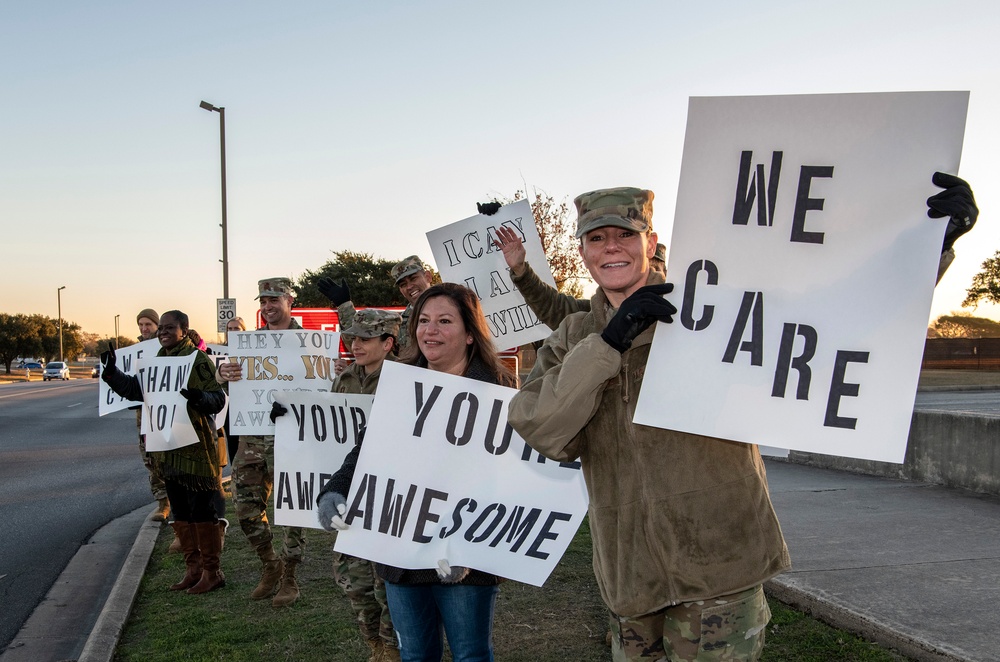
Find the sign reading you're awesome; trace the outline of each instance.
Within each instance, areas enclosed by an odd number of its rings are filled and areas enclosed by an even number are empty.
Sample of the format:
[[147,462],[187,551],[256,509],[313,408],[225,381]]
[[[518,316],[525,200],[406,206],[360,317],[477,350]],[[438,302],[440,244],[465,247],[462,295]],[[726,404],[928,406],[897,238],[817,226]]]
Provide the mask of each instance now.
[[362,450],[347,501],[349,530],[339,533],[335,549],[348,554],[410,569],[436,567],[439,559],[539,586],[543,583],[565,551],[586,512],[588,501],[579,463],[555,463],[536,454],[507,423],[507,405],[516,390],[388,361],[383,368]]
[[690,102],[680,183],[668,264],[668,280],[677,285],[670,298],[680,310],[673,323],[657,326],[636,409],[635,423],[796,450],[894,462],[903,460],[946,219],[928,219],[925,200],[940,190],[930,183],[934,171],[958,172],[969,93],[930,92],[769,97],[693,98]]

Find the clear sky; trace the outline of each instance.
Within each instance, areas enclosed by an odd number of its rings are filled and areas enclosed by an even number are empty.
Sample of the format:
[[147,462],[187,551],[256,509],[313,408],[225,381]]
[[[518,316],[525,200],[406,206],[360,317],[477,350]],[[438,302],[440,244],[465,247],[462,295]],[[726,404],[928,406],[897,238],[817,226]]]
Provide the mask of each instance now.
[[[118,314],[123,335],[135,335],[135,314],[144,307],[185,310],[202,335],[214,339],[216,298],[222,296],[218,114],[199,109],[201,99],[226,108],[230,290],[240,316],[253,319],[257,279],[316,270],[337,250],[363,251],[394,260],[416,252],[430,260],[426,231],[475,214],[475,202],[536,186],[560,200],[594,188],[629,185],[655,190],[655,224],[662,240],[669,239],[689,97],[924,90],[970,90],[971,98],[960,174],[973,185],[982,215],[974,231],[957,242],[958,258],[936,291],[931,317],[957,310],[979,264],[1000,248],[1000,122],[1000,4],[984,1],[704,2],[469,2],[465,0],[353,2],[35,2],[12,0],[3,4],[0,45],[0,184],[1,312],[57,315],[57,288],[62,285],[62,316],[89,331],[112,336]],[[981,306],[976,314],[1000,319],[1000,310]]]

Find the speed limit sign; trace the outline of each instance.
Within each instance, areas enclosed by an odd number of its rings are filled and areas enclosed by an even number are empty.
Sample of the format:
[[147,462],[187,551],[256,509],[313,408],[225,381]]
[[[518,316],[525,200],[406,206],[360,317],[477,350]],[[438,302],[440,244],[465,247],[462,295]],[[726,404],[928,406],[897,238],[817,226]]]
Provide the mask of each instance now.
[[217,301],[217,318],[218,326],[217,331],[221,333],[225,332],[229,321],[235,318],[236,304],[236,300],[233,298],[226,299],[220,297]]

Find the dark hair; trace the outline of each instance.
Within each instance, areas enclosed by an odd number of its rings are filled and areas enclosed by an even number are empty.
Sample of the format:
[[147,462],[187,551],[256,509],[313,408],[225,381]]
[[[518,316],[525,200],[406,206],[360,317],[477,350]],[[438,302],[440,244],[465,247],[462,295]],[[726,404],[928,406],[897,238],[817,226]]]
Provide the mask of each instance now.
[[169,310],[160,315],[161,319],[165,316],[169,315],[175,319],[180,326],[182,331],[187,334],[189,330],[189,319],[188,315],[178,310]]
[[416,338],[416,332],[422,310],[430,299],[443,296],[449,298],[458,309],[466,331],[471,334],[473,341],[467,348],[467,358],[470,363],[478,358],[496,378],[500,385],[516,387],[516,377],[504,362],[500,360],[495,348],[477,295],[467,287],[453,283],[440,283],[424,291],[413,305],[413,309],[408,324],[410,342],[403,352],[402,362],[426,368],[428,364],[419,347]]
[[389,333],[384,333],[380,335],[380,340],[383,342],[388,339],[392,338],[392,346],[390,351],[393,356],[398,356],[399,352],[399,342],[397,336]]

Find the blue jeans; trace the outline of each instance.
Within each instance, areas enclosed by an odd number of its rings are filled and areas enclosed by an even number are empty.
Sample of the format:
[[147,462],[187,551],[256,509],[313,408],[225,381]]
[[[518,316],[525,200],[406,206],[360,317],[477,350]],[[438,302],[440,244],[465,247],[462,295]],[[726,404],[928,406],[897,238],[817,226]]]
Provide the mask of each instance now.
[[495,601],[499,591],[499,586],[440,585],[402,585],[385,582],[390,614],[399,639],[402,662],[440,662],[443,654],[442,632],[446,633],[454,662],[493,662],[492,630]]

